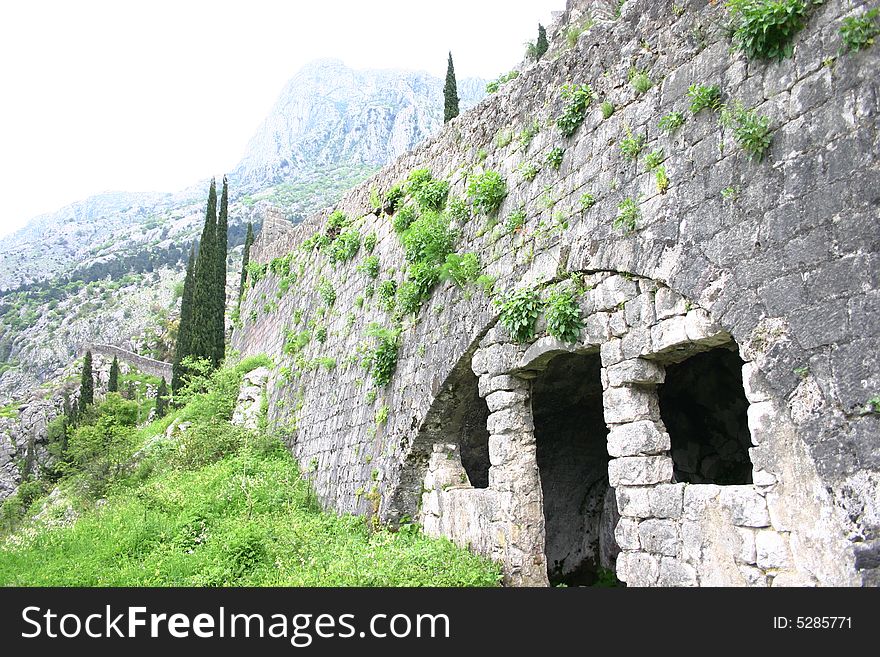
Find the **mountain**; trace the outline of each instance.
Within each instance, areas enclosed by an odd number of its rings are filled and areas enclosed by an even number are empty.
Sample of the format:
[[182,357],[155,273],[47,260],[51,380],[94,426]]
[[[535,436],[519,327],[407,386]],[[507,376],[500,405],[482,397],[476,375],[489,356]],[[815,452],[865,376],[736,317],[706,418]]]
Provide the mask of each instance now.
[[[0,402],[24,396],[29,390],[53,377],[88,344],[102,342],[122,345],[162,358],[173,340],[182,266],[203,222],[207,180],[174,193],[107,192],[38,217],[12,235],[0,239]],[[237,279],[246,222],[260,223],[267,212],[274,211],[294,222],[334,202],[348,189],[442,127],[443,81],[423,72],[392,70],[353,71],[337,60],[320,60],[306,66],[286,84],[276,104],[252,139],[237,167],[231,174],[229,290]],[[475,105],[485,92],[485,81],[472,79],[459,82],[462,109]]]
[[[306,66],[286,84],[274,107],[250,141],[243,157],[231,176],[241,190],[281,182],[315,170],[346,163],[379,167],[407,151],[440,128],[443,122],[443,81],[426,73],[400,70],[352,70],[336,59],[323,59]],[[485,80],[463,79],[457,84],[462,110],[474,106],[485,95]]]

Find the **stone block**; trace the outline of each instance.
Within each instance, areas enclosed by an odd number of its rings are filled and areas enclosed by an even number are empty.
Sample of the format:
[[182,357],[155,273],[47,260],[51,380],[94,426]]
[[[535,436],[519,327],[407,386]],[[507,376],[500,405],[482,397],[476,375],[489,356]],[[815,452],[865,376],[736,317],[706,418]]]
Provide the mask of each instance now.
[[638,527],[639,523],[635,520],[627,518],[620,518],[615,528],[614,534],[617,544],[621,550],[636,550],[640,549]]
[[603,311],[609,311],[618,309],[618,306],[635,297],[638,293],[638,288],[635,281],[626,279],[622,276],[618,275],[611,275],[593,289],[590,294],[596,310]]
[[594,313],[587,316],[581,334],[582,340],[588,344],[603,344],[611,337],[609,313]]
[[486,374],[479,377],[478,390],[480,396],[485,397],[494,392],[501,390],[510,391],[527,389],[528,383],[522,379],[508,375],[503,375],[493,376]]
[[685,317],[677,316],[662,321],[651,328],[651,336],[652,348],[655,353],[661,353],[688,344],[690,341],[687,334],[687,325]]
[[497,411],[490,414],[487,421],[487,428],[490,434],[516,433],[529,432],[533,431],[534,427],[530,411],[524,406],[520,408],[509,408]]
[[602,343],[600,349],[600,353],[603,366],[607,367],[624,360],[622,348],[622,340],[615,338]]
[[611,460],[608,467],[610,485],[614,487],[621,486],[641,486],[662,483],[668,483],[672,477],[672,460],[665,456],[649,456],[647,457],[623,457]]
[[736,530],[740,540],[739,547],[735,555],[735,559],[738,563],[751,564],[755,564],[757,559],[756,554],[756,530],[749,528],[737,527]]
[[627,587],[643,587],[656,585],[659,575],[659,562],[657,558],[650,554],[643,552],[622,552],[618,557],[616,566],[618,579],[627,583]]
[[699,585],[695,568],[679,559],[668,556],[661,557],[657,585],[661,587],[695,587]]
[[486,396],[486,403],[490,412],[493,412],[504,409],[522,405],[527,398],[527,394],[524,389],[517,391],[496,391]]
[[674,520],[660,519],[648,519],[639,523],[638,530],[641,549],[654,554],[674,557],[680,554],[679,526]]
[[627,325],[631,327],[640,327],[649,326],[655,323],[656,320],[654,298],[654,294],[643,292],[633,299],[625,303],[624,308],[624,315]]
[[663,320],[678,315],[684,315],[687,311],[687,304],[685,299],[681,295],[667,287],[659,287],[656,292],[654,301],[655,305],[655,316],[657,321]]
[[755,403],[765,401],[772,399],[772,392],[765,378],[758,367],[754,362],[745,362],[742,367],[743,386],[745,395],[747,399],[750,403]]
[[730,514],[734,525],[748,527],[766,527],[770,525],[770,519],[765,498],[750,485],[726,486],[721,488],[720,497],[721,506]]
[[683,500],[683,515],[686,519],[693,520],[700,520],[703,516],[706,509],[716,505],[721,491],[721,487],[713,484],[690,484],[685,486]]
[[621,346],[623,357],[627,359],[631,359],[651,353],[652,349],[650,328],[646,326],[644,327],[633,327],[623,336]]
[[756,545],[756,562],[758,567],[765,570],[772,569],[784,568],[790,565],[790,555],[787,536],[772,530],[761,530],[757,532],[755,541]]
[[669,450],[670,446],[670,436],[664,431],[660,431],[655,422],[648,420],[643,420],[635,422],[613,426],[607,437],[607,447],[609,455],[613,457],[648,455],[660,454]]
[[613,365],[607,368],[608,377],[610,386],[617,387],[627,384],[639,384],[646,385],[663,383],[665,379],[665,371],[663,367],[654,362],[643,359],[632,358]]
[[654,390],[632,386],[627,387],[609,388],[603,392],[604,417],[607,424],[620,424],[645,420],[659,420],[659,411],[657,397]]
[[610,313],[609,324],[609,329],[613,337],[621,337],[625,335],[627,331],[627,325],[625,320],[623,310]]
[[751,403],[747,410],[747,421],[751,437],[751,441],[753,445],[758,446],[768,441],[773,436],[776,413],[774,404],[769,401]]
[[687,338],[693,342],[709,346],[714,346],[723,344],[730,341],[730,335],[722,329],[709,315],[705,310],[698,308],[688,311],[685,317],[685,331]]

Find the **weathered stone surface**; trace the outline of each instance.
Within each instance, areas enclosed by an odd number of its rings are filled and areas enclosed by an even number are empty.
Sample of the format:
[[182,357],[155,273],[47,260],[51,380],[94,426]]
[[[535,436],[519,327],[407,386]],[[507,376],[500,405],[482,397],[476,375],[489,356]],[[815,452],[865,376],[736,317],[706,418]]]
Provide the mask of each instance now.
[[661,366],[651,361],[636,358],[623,361],[607,368],[608,379],[610,386],[618,387],[625,384],[659,384],[664,382],[665,372]]
[[257,429],[262,406],[264,399],[266,386],[270,373],[268,368],[260,367],[244,375],[231,422],[249,429]]
[[678,316],[666,319],[655,325],[651,329],[651,334],[652,348],[655,353],[662,353],[684,345],[689,342],[687,331],[687,323],[685,317]]
[[784,535],[772,530],[762,530],[757,532],[755,540],[756,548],[756,558],[757,566],[765,570],[770,569],[783,568],[789,565],[790,561],[790,555],[787,538]]
[[527,398],[527,394],[523,389],[516,391],[497,391],[486,396],[486,403],[490,412],[498,411],[503,409],[522,405]]
[[645,457],[623,457],[611,460],[608,468],[610,485],[614,487],[621,486],[636,486],[669,482],[672,476],[672,460],[665,456],[647,456]]
[[621,550],[638,550],[640,546],[639,542],[638,521],[628,518],[621,518],[618,522],[615,531],[615,538]]
[[648,420],[642,420],[630,423],[612,426],[607,438],[607,447],[609,455],[613,457],[627,456],[654,455],[668,451],[670,447],[670,439],[668,433],[659,430],[655,422]]
[[676,558],[665,556],[660,561],[660,565],[657,585],[663,587],[691,587],[698,586],[697,573],[694,567]]
[[682,296],[667,287],[660,287],[656,290],[655,297],[655,315],[657,320],[663,320],[678,315],[684,315],[687,311],[687,302]]
[[644,552],[622,552],[617,558],[617,577],[622,581],[626,582],[628,587],[643,587],[656,585],[659,575],[659,560],[654,556]]
[[680,552],[679,525],[674,520],[648,519],[639,523],[639,541],[642,550],[658,555],[678,556]]
[[766,527],[770,525],[770,518],[765,498],[761,495],[751,486],[726,486],[721,488],[720,496],[721,506],[731,514],[734,525],[745,527]]
[[604,391],[603,396],[605,419],[608,424],[618,424],[634,422],[642,420],[652,420],[660,418],[655,391],[633,386],[628,387],[610,388]]

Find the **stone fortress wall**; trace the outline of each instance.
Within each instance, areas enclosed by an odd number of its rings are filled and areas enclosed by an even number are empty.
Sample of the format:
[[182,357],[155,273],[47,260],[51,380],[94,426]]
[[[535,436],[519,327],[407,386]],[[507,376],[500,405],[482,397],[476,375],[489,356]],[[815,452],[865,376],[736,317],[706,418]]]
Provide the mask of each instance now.
[[[551,52],[431,139],[346,195],[336,207],[359,221],[361,236],[375,231],[383,279],[402,280],[407,263],[388,216],[371,214],[370,191],[384,192],[421,166],[451,183],[450,198],[465,195],[468,177],[487,169],[502,173],[509,187],[495,226],[478,216],[460,226],[459,252],[473,251],[501,292],[534,285],[546,295],[578,273],[585,327],[578,342],[564,345],[540,331],[532,343],[518,345],[498,322],[498,308],[484,292],[441,283],[415,319],[405,319],[396,371],[389,385],[370,395],[370,376],[359,366],[371,322],[391,326],[391,317],[363,294],[372,280],[352,262],[332,266],[319,252],[301,250],[301,243],[323,228],[329,209],[292,228],[279,225],[257,238],[250,259],[264,264],[292,253],[289,274],[268,271],[243,300],[231,345],[243,355],[267,352],[277,363],[268,383],[270,425],[285,438],[326,507],[396,521],[409,518],[503,563],[508,584],[589,583],[605,565],[630,585],[877,585],[880,560],[880,420],[868,401],[880,392],[880,319],[878,206],[880,202],[878,49],[840,54],[840,21],[867,5],[834,0],[816,8],[788,60],[759,62],[732,51],[721,3],[628,1],[617,20],[600,21],[566,49],[562,31],[605,3],[571,0],[551,35]],[[774,139],[764,160],[749,158],[711,110],[691,115],[686,91],[691,84],[719,84],[725,104],[738,100],[770,118]],[[578,132],[566,140],[554,125],[565,104],[559,89],[567,83],[589,83],[597,96]],[[618,144],[630,134],[645,136],[644,154],[662,148],[670,185],[662,194],[643,162],[624,159]],[[286,333],[326,327],[326,341],[310,340],[297,360],[282,352]],[[640,216],[632,233],[612,227],[624,199],[636,201]],[[661,115],[680,110],[687,122],[671,136],[657,128]],[[654,85],[641,95],[628,82],[631,69],[645,70]],[[508,137],[537,121],[542,127],[528,146]],[[522,206],[526,216],[521,230],[503,231],[504,218]],[[323,312],[319,283],[332,284],[336,301]],[[544,163],[548,151],[565,149],[558,171]],[[517,168],[532,161],[541,169],[530,182]],[[598,102],[613,102],[614,114],[604,120]],[[596,203],[585,211],[579,199],[587,191]]]

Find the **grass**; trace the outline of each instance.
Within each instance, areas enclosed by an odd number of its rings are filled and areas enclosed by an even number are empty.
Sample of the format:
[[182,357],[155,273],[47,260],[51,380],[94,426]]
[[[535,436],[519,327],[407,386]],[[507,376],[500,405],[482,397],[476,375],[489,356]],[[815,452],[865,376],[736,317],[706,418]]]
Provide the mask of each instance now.
[[[262,431],[245,431],[227,423],[242,371],[227,370],[213,378],[207,393],[192,394],[177,416],[195,422],[178,443],[149,440],[163,433],[172,416],[139,431],[139,458],[130,458],[125,474],[111,483],[101,507],[77,491],[78,474],[69,475],[60,481],[61,496],[81,513],[73,523],[53,525],[29,518],[0,544],[0,586],[493,586],[500,580],[499,566],[459,548],[446,539],[428,539],[414,525],[404,525],[395,533],[361,517],[335,515],[320,511],[309,483],[300,476],[300,467],[281,443]],[[67,505],[36,500],[29,510],[31,515],[45,505],[49,517],[61,518]]]

